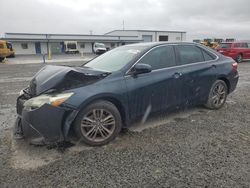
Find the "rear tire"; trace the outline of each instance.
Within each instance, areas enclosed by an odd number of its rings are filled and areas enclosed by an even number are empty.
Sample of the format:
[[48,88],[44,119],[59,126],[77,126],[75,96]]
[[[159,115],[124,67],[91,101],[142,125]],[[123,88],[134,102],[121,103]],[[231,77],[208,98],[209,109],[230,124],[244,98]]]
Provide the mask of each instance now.
[[122,122],[120,114],[116,106],[109,102],[108,101],[100,100],[89,105],[85,108],[79,112],[74,123],[74,129],[76,136],[86,144],[92,146],[99,146],[104,145],[115,139],[118,134],[120,131],[122,126]]
[[205,105],[207,108],[215,110],[220,109],[224,104],[226,100],[228,92],[228,88],[226,84],[223,80],[218,80],[214,82],[210,90],[207,102]]
[[243,57],[242,54],[239,54],[236,58],[236,62],[239,63],[241,63],[243,61]]

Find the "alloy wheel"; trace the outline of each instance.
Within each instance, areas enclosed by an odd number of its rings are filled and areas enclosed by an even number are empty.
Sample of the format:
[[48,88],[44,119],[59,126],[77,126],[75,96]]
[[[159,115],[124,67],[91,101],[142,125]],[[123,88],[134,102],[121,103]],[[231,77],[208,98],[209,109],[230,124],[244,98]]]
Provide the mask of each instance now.
[[109,138],[113,133],[115,129],[115,123],[116,125],[115,118],[112,114],[112,113],[107,110],[103,109],[94,109],[89,112],[82,118],[81,125],[81,131],[84,137],[89,140],[95,142],[101,142]]
[[225,102],[226,98],[226,88],[224,84],[220,83],[218,83],[218,85],[217,83],[213,89],[212,96],[212,101],[215,107],[219,107]]

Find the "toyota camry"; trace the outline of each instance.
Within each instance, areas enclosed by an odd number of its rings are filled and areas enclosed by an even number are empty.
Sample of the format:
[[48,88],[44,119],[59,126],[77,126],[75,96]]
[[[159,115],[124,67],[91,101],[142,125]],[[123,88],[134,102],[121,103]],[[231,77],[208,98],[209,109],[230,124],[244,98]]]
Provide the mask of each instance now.
[[237,63],[232,59],[203,46],[198,44],[181,42],[183,43],[145,43],[135,44],[119,47],[104,54],[79,67],[59,66],[46,65],[33,78],[27,88],[21,91],[17,101],[17,118],[14,131],[16,138],[24,138],[34,144],[45,144],[69,140],[69,133],[74,132],[75,136],[87,144],[93,146],[98,146],[106,144],[114,139],[123,127],[129,127],[134,120],[158,112],[166,111],[186,106],[203,105],[210,109],[220,109],[224,104],[228,94],[235,90],[238,80]]

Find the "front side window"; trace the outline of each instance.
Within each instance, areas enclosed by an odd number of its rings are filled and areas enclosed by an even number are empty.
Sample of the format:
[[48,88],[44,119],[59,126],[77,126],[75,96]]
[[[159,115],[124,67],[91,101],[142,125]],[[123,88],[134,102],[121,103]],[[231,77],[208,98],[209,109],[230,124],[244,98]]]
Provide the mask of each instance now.
[[153,71],[154,70],[155,70],[169,67],[177,65],[175,63],[175,55],[174,50],[172,46],[161,46],[163,47],[158,47],[154,49],[147,54],[141,59],[139,63],[143,64],[147,64],[151,66]]
[[219,45],[219,49],[220,48],[226,49],[231,48],[232,43],[222,43]]
[[248,48],[250,48],[250,43],[246,44],[248,45]]
[[201,49],[193,45],[178,45],[180,46],[176,46],[179,56],[179,64],[182,65],[193,63],[202,62],[204,61],[204,58]]

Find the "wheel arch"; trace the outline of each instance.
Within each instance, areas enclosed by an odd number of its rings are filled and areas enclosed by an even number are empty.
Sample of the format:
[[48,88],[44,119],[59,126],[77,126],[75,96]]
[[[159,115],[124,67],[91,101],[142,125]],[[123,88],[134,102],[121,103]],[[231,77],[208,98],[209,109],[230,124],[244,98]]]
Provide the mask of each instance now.
[[128,118],[127,109],[125,105],[116,97],[112,95],[105,95],[101,96],[95,96],[81,104],[78,110],[71,114],[73,116],[69,116],[65,119],[70,119],[70,123],[66,121],[65,122],[63,126],[64,134],[65,137],[67,137],[72,134],[73,126],[72,126],[79,112],[87,106],[94,102],[104,100],[102,101],[107,101],[111,103],[116,107],[119,112],[121,116],[122,122],[122,127],[126,127],[129,121]]
[[96,100],[104,100],[109,102],[115,105],[117,109],[120,113],[121,117],[123,126],[126,126],[127,122],[127,116],[125,108],[121,101],[114,97],[106,96],[107,97],[103,97]]
[[227,86],[227,92],[229,95],[231,86],[229,80],[225,77],[222,76],[217,79],[220,80],[221,80],[225,82]]

